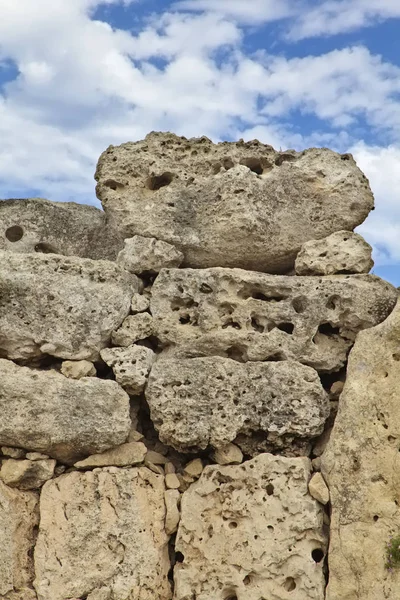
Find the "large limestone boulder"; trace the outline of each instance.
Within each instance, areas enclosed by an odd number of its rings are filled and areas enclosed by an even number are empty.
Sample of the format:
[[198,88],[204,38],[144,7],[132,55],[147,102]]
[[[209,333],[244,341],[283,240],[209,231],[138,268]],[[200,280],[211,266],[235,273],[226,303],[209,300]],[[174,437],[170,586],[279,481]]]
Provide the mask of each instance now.
[[371,327],[382,321],[390,314],[397,300],[397,290],[388,283],[372,275],[347,275],[324,277],[302,277],[274,276],[234,269],[213,268],[201,270],[187,269],[168,269],[161,271],[152,288],[151,308],[155,332],[167,352],[181,356],[220,355],[242,361],[256,361],[294,359],[325,372],[335,371],[343,367],[356,335],[360,330]]
[[9,488],[0,480],[0,598],[7,600],[32,600],[36,598],[32,585],[34,576],[32,556],[39,516],[38,505],[38,495],[33,492],[23,492]]
[[41,495],[40,508],[40,529],[35,551],[35,566],[36,578],[34,584],[40,600],[61,600],[80,598],[109,600],[113,599],[168,600],[171,596],[168,574],[170,563],[168,555],[168,537],[164,529],[165,514],[164,491],[164,478],[145,468],[120,469],[108,468],[83,473],[73,472],[45,484]]
[[126,441],[130,430],[129,397],[116,382],[94,378],[70,379],[55,371],[41,371],[18,366],[11,362],[0,358],[0,445],[20,447],[45,453],[63,462],[72,463],[86,456],[104,451]]
[[399,457],[400,425],[400,302],[390,317],[379,326],[359,334],[349,358],[346,383],[340,399],[339,409],[327,449],[322,456],[322,472],[329,486],[332,509],[331,522],[331,537],[329,555],[329,583],[327,591],[327,600],[375,600],[380,599],[395,600],[399,599],[400,571],[397,565],[391,572],[385,565],[387,558],[387,544],[400,536],[400,461]]
[[183,494],[181,504],[181,518],[176,541],[176,550],[182,554],[182,562],[175,565],[175,600],[187,600],[194,597],[206,600],[246,598],[254,600],[265,599],[287,600],[292,597],[298,600],[323,600],[325,581],[323,568],[327,539],[324,529],[322,507],[308,495],[307,485],[310,474],[310,461],[305,458],[285,458],[264,454],[239,466],[207,466],[200,479]]
[[115,260],[119,252],[123,247],[123,240],[117,230],[111,226],[104,212],[94,207],[82,204],[54,202],[38,198],[22,199],[0,200],[0,250],[6,250],[19,253],[52,253],[64,255],[74,255],[94,259]]
[[200,267],[220,266],[235,267],[281,274],[293,266],[295,257],[303,242],[324,237],[338,230],[351,230],[364,221],[373,206],[373,198],[368,181],[356,165],[351,155],[339,155],[327,149],[310,149],[299,153],[292,151],[281,153],[257,141],[214,144],[207,138],[189,139],[171,134],[153,132],[143,141],[109,147],[100,157],[96,172],[97,194],[109,219],[126,238],[138,235],[156,238],[175,245],[185,256],[185,266]]
[[159,433],[161,441],[183,451],[192,451],[212,447],[221,448],[235,439],[239,433],[248,436],[253,432],[262,432],[268,447],[274,449],[290,446],[295,438],[309,439],[321,433],[325,422],[329,415],[329,400],[323,389],[316,371],[311,368],[292,361],[266,363],[252,362],[241,364],[229,359],[210,357],[206,358],[157,360],[153,367],[145,393],[154,425]]
[[83,359],[94,360],[99,357],[99,351],[109,343],[112,331],[118,328],[129,313],[132,294],[140,289],[140,283],[138,279],[111,262],[43,254],[17,254],[0,251],[0,356],[14,360],[33,360],[47,354],[65,359],[79,360]]

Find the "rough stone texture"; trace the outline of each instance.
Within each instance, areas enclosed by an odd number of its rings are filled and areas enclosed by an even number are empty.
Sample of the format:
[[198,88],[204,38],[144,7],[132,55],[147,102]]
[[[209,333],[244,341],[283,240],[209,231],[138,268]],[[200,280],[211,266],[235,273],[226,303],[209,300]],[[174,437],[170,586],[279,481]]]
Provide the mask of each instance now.
[[172,245],[166,242],[149,237],[144,237],[138,235],[124,240],[124,249],[118,254],[117,261],[122,267],[132,273],[139,274],[147,272],[157,273],[163,268],[180,267],[184,257],[183,254]]
[[97,194],[107,215],[126,239],[138,234],[170,242],[185,254],[185,266],[201,267],[224,266],[279,273],[284,272],[293,266],[295,257],[303,242],[324,237],[338,230],[351,230],[364,221],[373,206],[373,198],[368,181],[356,165],[351,155],[340,155],[326,149],[310,149],[299,153],[292,151],[281,153],[257,141],[215,144],[206,138],[188,139],[171,134],[153,132],[143,141],[109,147],[100,157],[96,172]]
[[308,488],[310,495],[322,504],[325,505],[329,502],[330,498],[329,494],[329,490],[325,482],[321,473],[317,473],[313,475],[309,483]]
[[179,503],[180,505],[180,492],[176,489],[169,489],[165,491],[164,499],[165,499],[166,512],[165,527],[167,535],[171,535],[177,531],[178,526],[180,518]]
[[130,346],[136,342],[150,337],[153,333],[153,321],[152,316],[148,313],[143,312],[135,315],[129,315],[123,322],[120,328],[116,331],[112,333],[112,343],[116,346]]
[[0,355],[15,360],[31,360],[47,354],[66,359],[96,359],[100,349],[108,344],[112,331],[118,328],[129,312],[132,293],[139,290],[140,284],[138,279],[111,262],[40,254],[16,254],[0,251]]
[[56,460],[17,460],[11,459],[4,461],[0,470],[0,477],[4,483],[11,487],[16,487],[22,490],[27,490],[36,489],[42,486],[45,482],[53,477],[56,464]]
[[171,596],[167,575],[170,567],[168,555],[168,538],[164,530],[165,513],[163,477],[154,474],[146,468],[119,469],[109,468],[82,473],[72,472],[45,484],[42,491],[40,505],[41,519],[38,539],[35,550],[35,586],[40,600],[63,600],[82,597],[97,598],[104,593],[106,599],[168,600]]
[[23,449],[4,446],[3,447],[2,445],[1,450],[2,455],[12,458],[16,459],[20,459],[25,457],[25,452]]
[[129,396],[113,381],[108,381],[95,378],[85,378],[81,380],[68,379],[56,371],[40,371],[18,366],[10,361],[0,359],[0,444],[16,446],[45,453],[63,462],[75,462],[82,457],[106,450],[125,441],[129,433],[131,422],[129,416]]
[[116,260],[117,256],[123,245],[123,239],[117,230],[111,226],[104,212],[94,207],[82,204],[54,202],[38,198],[0,200],[0,249],[18,253],[52,253],[64,255],[73,255],[85,258],[108,260]]
[[243,460],[243,454],[240,448],[234,444],[230,443],[225,446],[216,450],[213,455],[213,458],[217,464],[223,465],[234,464],[240,464]]
[[0,530],[1,534],[0,553],[0,598],[7,600],[30,600],[34,598],[32,585],[33,577],[32,550],[35,540],[35,529],[39,522],[38,507],[38,495],[33,492],[23,492],[9,488],[0,481]]
[[265,439],[271,449],[291,444],[294,438],[311,438],[321,433],[325,421],[329,414],[329,400],[322,387],[316,371],[293,361],[266,363],[257,362],[241,364],[229,359],[212,357],[189,359],[166,359],[155,361],[145,393],[153,423],[159,433],[161,441],[181,451],[192,451],[211,447],[219,448],[234,440],[239,432],[250,436],[253,431],[262,431]]
[[361,235],[352,232],[344,231],[339,231],[321,240],[311,240],[303,245],[296,259],[295,266],[297,275],[329,275],[341,273],[368,273],[374,264],[371,256],[372,252],[372,247],[365,241]]
[[80,379],[84,377],[96,377],[96,369],[92,362],[84,360],[80,361],[64,361],[61,366],[60,370],[63,375],[69,378],[76,379]]
[[96,454],[74,464],[75,468],[82,469],[110,466],[129,466],[139,464],[143,462],[147,452],[146,446],[141,442],[129,442],[111,449],[100,454]]
[[[183,554],[183,562],[175,566],[175,600],[187,600],[193,596],[206,600],[235,598],[287,600],[293,596],[296,600],[322,600],[324,593],[323,557],[326,547],[322,508],[307,494],[307,485],[310,472],[310,461],[305,458],[290,459],[264,454],[239,466],[207,466],[200,479],[183,494],[181,504],[181,518],[176,541],[176,549]],[[319,563],[314,562],[315,551],[321,554]]]
[[380,599],[397,600],[399,596],[400,572],[397,568],[392,574],[385,569],[386,545],[391,535],[398,536],[400,531],[400,474],[399,461],[400,415],[399,391],[400,387],[400,302],[390,317],[376,328],[360,333],[349,358],[346,383],[340,399],[337,417],[327,448],[322,456],[322,471],[330,490],[332,510],[329,562],[330,576],[326,600],[375,600]]
[[162,344],[171,353],[182,356],[220,355],[243,361],[294,359],[325,372],[338,370],[345,364],[348,352],[358,331],[373,326],[385,319],[394,307],[397,299],[397,290],[388,283],[372,275],[345,275],[320,278],[306,277],[273,276],[236,269],[215,268],[202,270],[162,270],[152,287],[151,311],[154,318],[155,331]]
[[135,314],[144,312],[148,310],[150,305],[150,299],[146,296],[136,293],[135,293],[132,298],[131,305],[131,312]]
[[126,348],[112,348],[101,350],[101,357],[113,370],[117,382],[131,395],[137,395],[141,394],[147,381],[150,370],[152,366],[155,355],[151,349],[141,346],[130,346]]

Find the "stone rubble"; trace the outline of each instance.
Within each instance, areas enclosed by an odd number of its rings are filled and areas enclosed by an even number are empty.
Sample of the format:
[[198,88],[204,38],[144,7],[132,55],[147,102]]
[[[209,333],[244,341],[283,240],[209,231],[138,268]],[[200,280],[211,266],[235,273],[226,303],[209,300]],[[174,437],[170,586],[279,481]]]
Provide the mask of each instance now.
[[151,272],[152,273],[157,273],[163,268],[179,267],[185,256],[172,245],[160,240],[153,238],[136,235],[135,237],[124,239],[124,249],[119,252],[116,262],[132,273],[139,274]]

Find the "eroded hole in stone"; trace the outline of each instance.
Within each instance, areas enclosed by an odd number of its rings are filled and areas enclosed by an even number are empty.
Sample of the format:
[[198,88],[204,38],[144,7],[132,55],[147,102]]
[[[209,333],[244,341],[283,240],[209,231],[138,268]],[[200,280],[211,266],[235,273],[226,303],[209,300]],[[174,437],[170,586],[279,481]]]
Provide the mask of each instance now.
[[265,329],[265,328],[256,317],[253,316],[251,319],[251,325],[254,330],[260,333],[264,333]]
[[202,283],[200,287],[200,292],[207,294],[212,293],[213,291],[213,290],[208,284]]
[[230,591],[228,596],[224,596],[224,600],[238,600],[238,598],[236,594],[232,594]]
[[297,586],[295,581],[292,577],[288,577],[285,581],[283,586],[286,591],[290,592],[296,589]]
[[393,355],[393,359],[396,361],[400,361],[400,353],[394,353]]
[[246,362],[247,360],[247,356],[245,350],[239,346],[232,346],[227,349],[226,354],[227,357],[237,361],[240,362]]
[[319,326],[318,331],[318,333],[328,336],[337,335],[341,334],[340,333],[340,329],[341,328],[332,326],[330,323],[323,323]]
[[56,248],[52,246],[52,245],[45,242],[41,242],[37,244],[36,244],[34,248],[35,252],[47,254],[56,254],[58,253]]
[[334,295],[327,299],[326,307],[330,310],[335,310],[338,306],[340,302],[340,297],[336,295]]
[[292,323],[288,323],[284,322],[284,323],[277,324],[277,328],[282,331],[288,334],[292,335],[294,330],[294,326]]
[[156,176],[149,177],[146,182],[146,186],[149,190],[156,191],[163,187],[168,186],[172,182],[174,177],[173,173],[169,172],[164,172],[163,174]]
[[352,160],[351,159],[351,155],[349,154],[345,154],[341,155],[341,160],[346,161]]
[[269,496],[273,495],[274,491],[274,487],[271,483],[266,486],[266,491]]
[[285,162],[290,162],[296,160],[296,157],[293,155],[289,153],[282,153],[276,158],[275,163],[276,166],[280,166]]
[[115,191],[124,187],[124,185],[112,179],[109,179],[104,182],[104,185],[114,191]]
[[306,310],[307,306],[307,301],[305,297],[297,297],[292,300],[292,305],[296,313],[302,313]]
[[266,362],[277,362],[281,361],[286,360],[286,359],[285,355],[281,352],[275,352],[263,360]]
[[250,158],[245,158],[240,161],[240,164],[245,166],[247,167],[253,172],[259,175],[263,174],[263,168],[261,160],[258,158],[253,157],[255,158],[248,157]]
[[232,319],[229,319],[222,325],[222,329],[233,328],[238,330],[242,329],[241,328],[240,324]]
[[177,551],[175,554],[175,562],[178,563],[182,563],[184,560],[184,556],[181,552]]
[[11,242],[16,242],[22,239],[24,232],[23,228],[17,225],[9,227],[5,232],[5,235],[7,239]]
[[238,523],[235,521],[231,521],[229,524],[229,528],[232,529],[236,529],[238,527]]
[[313,562],[319,563],[323,560],[324,556],[324,552],[319,548],[315,548],[311,553],[312,559],[315,561]]
[[379,520],[379,516],[378,515],[374,515],[373,518],[374,522],[377,522]]

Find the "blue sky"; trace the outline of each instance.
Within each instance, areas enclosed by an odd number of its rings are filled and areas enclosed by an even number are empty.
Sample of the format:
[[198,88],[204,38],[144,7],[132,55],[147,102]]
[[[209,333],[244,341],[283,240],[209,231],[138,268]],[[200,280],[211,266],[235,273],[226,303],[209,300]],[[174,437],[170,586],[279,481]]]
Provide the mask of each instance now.
[[175,2],[148,0],[0,0],[0,198],[38,196],[61,201],[76,201],[99,205],[94,193],[93,175],[99,154],[109,145],[143,138],[150,130],[170,130],[188,137],[206,135],[216,141],[257,138],[280,149],[326,146],[342,152],[351,151],[369,179],[376,198],[376,208],[359,230],[374,247],[375,272],[400,286],[400,0],[183,0]]

